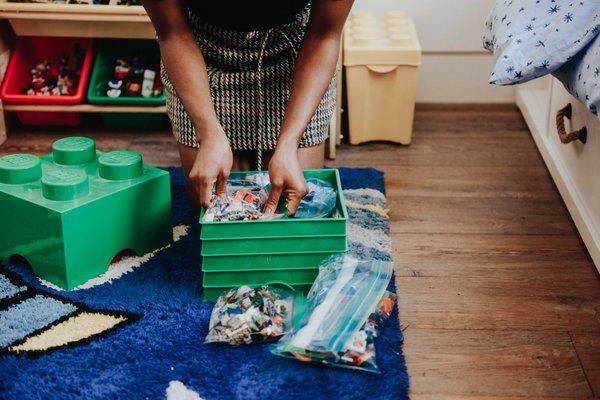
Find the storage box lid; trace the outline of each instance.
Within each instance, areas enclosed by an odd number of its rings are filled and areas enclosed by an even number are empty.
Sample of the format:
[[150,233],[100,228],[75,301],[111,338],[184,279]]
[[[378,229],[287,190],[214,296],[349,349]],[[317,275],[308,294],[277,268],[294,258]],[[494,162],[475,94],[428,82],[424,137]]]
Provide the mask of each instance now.
[[368,12],[354,12],[349,19],[344,30],[344,44],[343,65],[348,66],[360,65],[377,66],[405,65],[418,66],[421,62],[421,49],[415,27],[411,18],[404,11],[388,11],[385,15],[375,16]]

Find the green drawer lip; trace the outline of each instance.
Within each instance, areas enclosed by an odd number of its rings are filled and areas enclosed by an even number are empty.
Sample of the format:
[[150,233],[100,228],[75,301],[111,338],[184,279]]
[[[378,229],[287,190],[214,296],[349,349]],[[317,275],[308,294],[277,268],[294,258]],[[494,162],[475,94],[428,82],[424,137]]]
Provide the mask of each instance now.
[[[205,288],[222,288],[226,289],[230,288],[237,287],[244,285],[253,286],[258,286],[254,284],[245,284],[241,283],[238,285],[206,285],[205,286],[204,281],[202,287]],[[293,286],[310,286],[314,283],[312,282],[286,282],[288,281],[284,282],[288,285]],[[268,282],[263,282],[265,283],[260,283],[263,284],[273,284]]]
[[209,257],[213,256],[217,257],[230,256],[246,256],[269,255],[283,255],[287,254],[292,255],[308,254],[331,253],[331,254],[338,253],[344,253],[348,251],[348,246],[347,241],[345,247],[343,250],[337,249],[338,250],[325,251],[321,250],[315,251],[296,251],[276,252],[254,253],[215,253],[205,254],[204,251],[201,251],[201,256],[205,257]]
[[313,238],[317,239],[322,238],[343,238],[347,236],[346,234],[332,234],[330,235],[327,234],[323,235],[315,235],[305,236],[301,235],[297,236],[283,236],[275,235],[271,236],[251,237],[246,237],[224,238],[201,238],[203,242],[222,242],[244,240],[258,240],[281,239],[298,239]]
[[216,269],[211,269],[207,270],[203,268],[202,271],[205,273],[224,273],[229,272],[233,273],[242,272],[255,272],[262,271],[266,272],[283,271],[304,270],[308,270],[317,269],[317,266],[307,266],[303,267],[294,267],[289,269],[281,268],[269,268],[259,267],[262,269],[254,268],[236,268],[236,267],[229,269],[230,268]]
[[234,272],[233,271],[217,272],[203,272],[203,287],[230,285],[235,286],[264,284],[275,281],[284,282],[289,285],[312,284],[318,273],[318,268],[314,268],[307,269],[279,270],[254,270]]
[[[208,241],[242,239],[267,239],[276,237],[281,238],[321,237],[340,236],[345,236],[347,227],[345,218],[336,218],[324,219],[308,219],[265,221],[227,221],[214,223],[209,228],[204,224],[200,234],[201,240]],[[247,224],[251,224],[254,229],[266,224],[272,225],[264,225],[264,232],[277,231],[272,235],[244,233],[237,233],[236,236],[231,236],[232,232],[239,232],[241,223]],[[309,232],[299,233],[293,230],[300,225],[307,225],[312,228]],[[278,231],[278,229],[273,229],[275,225],[284,225],[285,229],[292,233],[286,234]],[[322,231],[326,229],[332,232],[321,234],[315,234],[316,231]],[[232,228],[231,224],[235,224]]]
[[[309,268],[318,266],[321,262],[334,254],[340,254],[333,252],[313,253],[309,254],[305,253],[300,254],[248,255],[236,256],[238,255],[216,256],[208,256],[202,257],[202,271],[208,271],[250,270],[258,269],[265,270],[276,270],[299,269]],[[244,267],[240,268],[241,264]]]
[[[214,300],[220,295],[224,292],[232,288],[232,286],[220,286],[216,287],[203,287],[203,291],[202,295],[205,300]],[[313,285],[311,284],[300,284],[298,285],[294,285],[293,289],[297,292],[307,293]]]

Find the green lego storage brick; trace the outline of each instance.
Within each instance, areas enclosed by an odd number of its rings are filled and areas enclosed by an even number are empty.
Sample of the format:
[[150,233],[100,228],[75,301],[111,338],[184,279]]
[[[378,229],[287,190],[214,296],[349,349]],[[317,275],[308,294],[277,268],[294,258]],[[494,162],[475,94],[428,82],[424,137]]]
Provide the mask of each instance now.
[[249,270],[306,269],[315,268],[324,260],[335,253],[315,253],[281,254],[240,255],[211,256],[206,256],[202,257],[202,270],[207,272],[216,271],[221,272],[228,271]]
[[203,285],[207,287],[222,286],[230,286],[235,287],[245,285],[258,285],[270,282],[284,282],[291,285],[298,284],[312,284],[318,273],[318,268],[310,268],[312,269],[280,270],[258,270],[248,271],[248,270],[216,272],[203,272]]
[[[224,286],[220,287],[202,287],[203,295],[204,300],[214,300],[223,294],[234,286]],[[298,285],[291,285],[292,287],[297,293],[306,294],[308,293],[312,285],[310,284],[302,284]]]
[[3,233],[0,237],[0,259],[7,259],[13,255],[19,255],[25,258],[39,277],[65,289],[70,289],[105,272],[114,256],[124,250],[131,250],[140,255],[168,245],[172,239],[169,173],[163,170],[144,165],[140,154],[128,151],[96,152],[93,139],[72,136],[55,142],[52,153],[41,157],[24,154],[14,154],[0,158],[0,219],[3,223]]
[[[203,222],[202,218],[204,214],[203,209],[200,216],[201,226],[201,241],[232,239],[285,238],[339,236],[345,236],[348,215],[343,195],[338,169],[323,169],[321,170],[304,170],[305,178],[316,178],[324,180],[332,184],[337,194],[337,204],[331,217],[325,218],[303,219],[288,218],[279,220],[231,221]],[[250,172],[235,172],[230,175],[230,179],[242,179]],[[285,208],[282,203],[279,212],[283,212]],[[334,249],[333,251],[339,251],[339,249]]]

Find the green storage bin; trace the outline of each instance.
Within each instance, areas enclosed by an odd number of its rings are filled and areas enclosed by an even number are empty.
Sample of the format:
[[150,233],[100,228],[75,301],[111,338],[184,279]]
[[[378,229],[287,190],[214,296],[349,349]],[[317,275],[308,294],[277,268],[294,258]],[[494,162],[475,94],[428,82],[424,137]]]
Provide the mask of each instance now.
[[249,285],[251,286],[263,284],[267,282],[284,282],[290,285],[304,284],[311,285],[314,281],[318,273],[318,268],[313,268],[309,269],[283,270],[266,270],[211,272],[203,272],[203,283],[206,287],[221,286],[227,286],[236,287],[244,285]]
[[[95,60],[87,92],[87,99],[89,103],[101,105],[144,106],[160,106],[165,104],[166,98],[165,89],[160,96],[152,97],[123,97],[113,98],[106,96],[106,84],[113,77],[114,60],[118,58],[125,58],[132,55],[151,54],[156,54],[158,60],[159,52],[158,43],[154,40],[110,40],[96,41],[97,52],[95,56]],[[160,74],[159,69],[155,73]]]
[[[309,237],[311,238],[333,236],[345,238],[348,215],[342,191],[338,169],[324,169],[322,170],[308,170],[304,171],[305,178],[316,178],[324,180],[332,184],[337,194],[337,203],[331,218],[299,219],[291,218],[287,219],[266,221],[240,221],[206,222],[202,221],[205,210],[201,210],[200,221],[202,227],[200,236],[202,241],[241,239],[256,239],[289,238]],[[312,250],[312,252],[345,251],[345,246],[330,249]],[[233,172],[229,178],[243,178],[248,172]],[[267,252],[269,241],[265,241],[262,253],[279,253],[280,251]],[[242,252],[235,251],[228,254],[258,254],[255,252]],[[203,247],[203,255],[210,255],[212,250],[205,251]],[[222,256],[222,253],[215,253]]]
[[[254,285],[278,282],[294,286],[302,286],[308,290],[318,273],[318,265],[325,259],[333,254],[347,252],[346,228],[348,215],[342,192],[339,172],[333,168],[323,170],[308,170],[304,172],[306,178],[318,178],[330,182],[337,191],[337,205],[331,217],[314,219],[297,219],[291,218],[269,221],[245,221],[203,222],[201,213],[201,244],[202,266],[204,279],[203,286],[209,290],[207,297],[213,297],[227,288],[245,285]],[[248,172],[231,173],[232,178],[243,178]]]
[[[203,290],[203,298],[206,300],[215,300],[219,296],[234,286],[209,287],[204,286],[202,290]],[[312,285],[292,285],[292,288],[297,292],[303,294],[307,294],[309,291]]]
[[269,270],[306,269],[315,268],[324,260],[333,254],[331,253],[300,253],[298,254],[272,254],[250,255],[231,255],[202,257],[202,270],[208,272],[213,272],[249,270]]

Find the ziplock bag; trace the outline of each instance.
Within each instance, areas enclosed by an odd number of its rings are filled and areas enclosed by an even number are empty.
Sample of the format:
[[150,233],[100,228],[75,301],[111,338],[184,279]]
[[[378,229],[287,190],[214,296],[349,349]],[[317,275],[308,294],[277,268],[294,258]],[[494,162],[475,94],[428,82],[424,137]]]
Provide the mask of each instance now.
[[307,182],[309,189],[309,193],[301,200],[295,216],[297,218],[324,218],[330,216],[336,204],[337,200],[335,189],[333,187],[329,182],[315,178],[309,178]]
[[249,174],[243,179],[229,179],[227,183],[226,195],[218,196],[213,193],[210,205],[204,214],[203,221],[207,222],[218,221],[232,221],[266,219],[278,219],[283,217],[283,214],[265,214],[261,211],[268,196],[267,188],[264,185],[264,176],[268,181],[268,175],[264,174]]
[[356,340],[362,327],[368,324],[370,315],[374,312],[382,299],[392,274],[392,263],[378,260],[360,260],[348,255],[337,255],[329,258],[321,264],[319,273],[306,299],[306,309],[300,323],[289,333],[283,336],[277,344],[270,349],[273,354],[284,356],[293,356],[303,361],[315,361],[339,367],[362,369],[377,372],[377,368],[360,368],[364,360],[354,359],[348,355],[349,350],[356,354]]
[[293,352],[273,353],[284,357],[293,358],[305,362],[312,362],[325,364],[333,366],[366,371],[376,373],[380,372],[376,360],[376,352],[374,340],[379,334],[379,330],[384,323],[389,317],[397,300],[397,296],[394,293],[386,291],[376,308],[362,327],[350,340],[345,350],[336,354],[332,353],[317,352],[307,351],[308,350]]
[[275,340],[291,329],[295,312],[295,304],[296,296],[294,291],[290,289],[271,285],[265,285],[256,287],[244,286],[232,289],[219,297],[212,311],[209,326],[209,330],[204,343],[222,342],[234,345],[257,343]]

